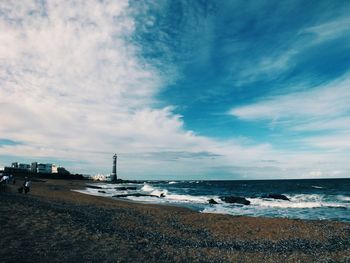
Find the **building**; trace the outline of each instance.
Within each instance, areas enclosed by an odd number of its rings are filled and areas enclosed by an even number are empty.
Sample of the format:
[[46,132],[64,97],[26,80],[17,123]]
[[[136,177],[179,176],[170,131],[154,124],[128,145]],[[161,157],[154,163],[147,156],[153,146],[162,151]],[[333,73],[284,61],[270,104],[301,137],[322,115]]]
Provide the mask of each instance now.
[[49,164],[37,163],[37,168],[36,172],[39,173],[57,173],[58,171],[58,167],[54,164]]
[[11,165],[12,168],[24,170],[29,170],[31,169],[31,165],[23,163],[13,162]]
[[31,172],[33,173],[37,173],[38,163],[39,162],[33,162],[31,165]]
[[27,164],[22,163],[18,164],[18,169],[25,170],[30,170],[31,168],[32,167],[28,164]]
[[114,154],[113,157],[113,164],[111,177],[111,181],[115,182],[116,180],[117,182],[117,154]]
[[[71,176],[70,172],[63,167],[58,166],[55,164],[49,163],[45,163],[33,162],[30,164],[21,163],[17,162],[13,162],[10,167],[5,166],[4,169],[4,173],[7,174],[31,176],[31,175],[38,174],[39,178],[41,176],[46,176],[50,174],[52,174],[52,178],[57,178]],[[79,179],[81,179],[80,176]]]

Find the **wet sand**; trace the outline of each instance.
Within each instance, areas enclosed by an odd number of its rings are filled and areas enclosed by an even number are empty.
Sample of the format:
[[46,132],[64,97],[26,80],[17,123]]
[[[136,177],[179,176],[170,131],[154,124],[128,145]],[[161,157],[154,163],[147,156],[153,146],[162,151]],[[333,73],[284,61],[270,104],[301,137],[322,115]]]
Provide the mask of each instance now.
[[17,180],[17,185],[12,186],[5,192],[0,192],[0,262],[179,262],[350,262],[350,223],[326,221],[310,221],[268,218],[238,217],[214,214],[202,214],[188,209],[171,206],[142,204],[86,195],[72,191],[84,187],[86,181],[50,180],[43,182],[34,182],[30,193],[26,195],[16,193],[21,181]]

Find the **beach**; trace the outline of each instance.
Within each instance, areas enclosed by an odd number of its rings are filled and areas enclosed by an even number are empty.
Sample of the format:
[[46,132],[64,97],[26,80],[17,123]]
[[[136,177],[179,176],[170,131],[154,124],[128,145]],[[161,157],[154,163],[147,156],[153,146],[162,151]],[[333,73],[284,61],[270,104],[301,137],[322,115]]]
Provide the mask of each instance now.
[[145,204],[103,197],[87,195],[73,191],[84,188],[87,181],[80,180],[53,180],[44,179],[33,182],[31,190],[27,195],[17,193],[17,188],[23,183],[18,179],[16,185],[10,185],[8,191],[0,193],[0,225],[0,261],[5,262],[170,262],[350,262],[350,223],[332,221],[273,218],[236,216],[202,213],[175,206]]

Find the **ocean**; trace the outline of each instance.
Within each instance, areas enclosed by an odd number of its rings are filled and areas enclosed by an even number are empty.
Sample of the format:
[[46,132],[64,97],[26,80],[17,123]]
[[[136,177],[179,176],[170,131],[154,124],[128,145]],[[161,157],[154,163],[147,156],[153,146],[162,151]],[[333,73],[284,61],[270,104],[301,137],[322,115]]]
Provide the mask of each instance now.
[[[88,183],[86,189],[76,191],[88,194],[116,198],[115,195],[132,195],[130,196],[121,197],[125,199],[139,202],[157,204],[167,204],[181,206],[196,210],[202,213],[213,213],[259,217],[272,217],[315,220],[328,220],[345,221],[350,222],[350,179],[307,179],[303,180],[256,180],[234,181],[148,181],[118,184],[104,183],[90,184],[96,188],[91,188]],[[246,198],[251,203],[248,205],[226,203],[220,199],[224,196],[237,196]],[[282,194],[289,198],[290,201],[270,198],[265,197],[270,194]],[[218,204],[209,204],[208,199],[214,199]],[[165,197],[159,197],[162,193]]]

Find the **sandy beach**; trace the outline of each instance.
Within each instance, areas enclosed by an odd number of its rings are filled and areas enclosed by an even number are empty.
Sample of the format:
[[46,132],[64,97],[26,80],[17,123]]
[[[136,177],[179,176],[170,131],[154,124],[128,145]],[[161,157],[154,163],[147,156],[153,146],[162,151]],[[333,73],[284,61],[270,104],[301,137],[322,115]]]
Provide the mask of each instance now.
[[188,209],[170,206],[142,204],[87,195],[71,191],[84,188],[86,181],[55,180],[44,180],[33,183],[31,191],[26,195],[17,193],[17,188],[23,183],[18,179],[16,185],[11,185],[7,191],[0,193],[0,237],[0,262],[180,262],[350,262],[350,224],[332,221],[309,221],[271,218],[258,218],[212,214],[202,214]]

